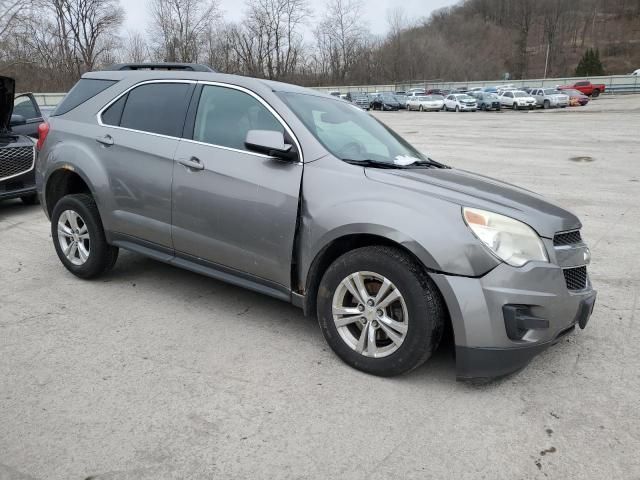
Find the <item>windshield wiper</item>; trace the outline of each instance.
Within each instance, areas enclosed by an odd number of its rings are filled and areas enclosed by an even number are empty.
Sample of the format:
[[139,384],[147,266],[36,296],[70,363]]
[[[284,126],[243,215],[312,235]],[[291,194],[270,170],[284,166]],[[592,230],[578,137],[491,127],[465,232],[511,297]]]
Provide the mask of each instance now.
[[344,159],[342,160],[350,164],[363,166],[365,167],[369,167],[387,169],[402,169],[406,167],[389,162],[385,162],[368,159],[359,160],[353,159]]

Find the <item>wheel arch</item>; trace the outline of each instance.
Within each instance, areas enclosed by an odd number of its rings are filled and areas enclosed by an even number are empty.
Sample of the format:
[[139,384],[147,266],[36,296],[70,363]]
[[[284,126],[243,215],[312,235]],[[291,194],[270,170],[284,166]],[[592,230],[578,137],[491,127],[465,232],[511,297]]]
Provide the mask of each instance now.
[[390,231],[385,232],[375,231],[365,232],[351,232],[338,235],[325,243],[323,247],[316,252],[307,271],[303,273],[299,280],[298,290],[304,293],[303,309],[306,316],[315,314],[316,307],[317,293],[322,277],[331,264],[342,255],[355,249],[370,246],[387,246],[395,248],[406,254],[428,273],[437,271],[427,265],[434,262],[429,253],[424,250],[418,243],[409,238]]
[[58,168],[50,172],[45,181],[45,186],[43,194],[44,200],[44,205],[47,215],[50,217],[54,207],[59,200],[66,195],[78,193],[87,193],[91,195],[95,198],[95,193],[84,172],[70,165],[63,165]]

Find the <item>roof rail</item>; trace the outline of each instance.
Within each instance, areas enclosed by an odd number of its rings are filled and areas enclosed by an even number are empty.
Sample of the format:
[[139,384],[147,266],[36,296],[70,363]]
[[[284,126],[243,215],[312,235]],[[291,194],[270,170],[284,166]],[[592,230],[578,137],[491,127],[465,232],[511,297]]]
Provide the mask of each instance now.
[[159,63],[126,63],[111,65],[103,70],[108,71],[144,70],[177,70],[199,72],[205,72],[214,73],[216,71],[205,65],[192,63],[184,63],[163,62]]

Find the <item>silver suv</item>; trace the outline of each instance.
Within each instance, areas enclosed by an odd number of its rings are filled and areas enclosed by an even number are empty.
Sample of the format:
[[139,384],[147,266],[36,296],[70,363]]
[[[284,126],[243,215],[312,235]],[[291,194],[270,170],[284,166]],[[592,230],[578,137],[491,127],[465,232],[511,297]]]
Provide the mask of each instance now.
[[211,72],[204,67],[172,65],[165,71],[126,66],[85,74],[49,119],[49,127],[41,130],[36,182],[59,260],[71,273],[84,279],[99,276],[113,267],[122,248],[293,303],[317,318],[329,346],[349,365],[374,375],[391,376],[408,372],[426,361],[438,346],[446,325],[451,325],[455,341],[458,378],[497,377],[520,369],[535,355],[590,319],[596,295],[588,278],[589,251],[580,234],[581,223],[574,215],[537,195],[490,178],[450,168],[426,157],[378,120],[347,102],[315,91],[281,83]]
[[569,96],[554,88],[535,88],[530,91],[530,95],[536,100],[537,105],[545,109],[554,108],[566,108],[569,104]]

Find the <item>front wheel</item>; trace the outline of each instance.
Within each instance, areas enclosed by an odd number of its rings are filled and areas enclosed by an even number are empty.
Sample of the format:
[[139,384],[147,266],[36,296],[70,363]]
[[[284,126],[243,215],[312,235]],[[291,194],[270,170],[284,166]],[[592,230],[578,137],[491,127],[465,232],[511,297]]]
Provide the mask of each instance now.
[[380,376],[393,376],[409,372],[425,362],[436,349],[441,339],[445,317],[443,301],[435,285],[421,267],[405,253],[394,248],[378,246],[356,249],[341,256],[328,269],[321,280],[317,300],[317,314],[322,332],[329,345],[340,358],[354,368]]
[[519,109],[517,103],[514,102],[512,105],[512,109],[514,110],[518,110]]
[[51,217],[51,231],[55,249],[60,260],[67,270],[79,277],[85,279],[95,278],[111,269],[115,264],[118,254],[118,248],[111,246],[107,244],[99,212],[93,197],[87,194],[66,195],[55,205]]

